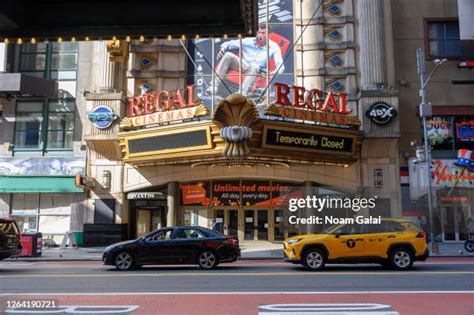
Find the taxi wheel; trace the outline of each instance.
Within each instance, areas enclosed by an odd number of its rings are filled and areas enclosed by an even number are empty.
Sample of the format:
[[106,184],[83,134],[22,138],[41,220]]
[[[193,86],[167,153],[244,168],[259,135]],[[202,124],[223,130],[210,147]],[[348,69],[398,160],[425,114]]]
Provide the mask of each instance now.
[[310,249],[305,252],[302,262],[306,269],[313,271],[317,271],[323,269],[327,259],[325,254],[322,250],[318,249]]
[[396,248],[391,251],[389,257],[389,261],[393,269],[400,270],[407,270],[411,268],[414,262],[414,258],[412,253],[409,249],[405,248]]
[[117,269],[121,271],[130,270],[134,268],[134,260],[133,256],[129,253],[125,251],[124,252],[120,252],[115,258],[115,265]]

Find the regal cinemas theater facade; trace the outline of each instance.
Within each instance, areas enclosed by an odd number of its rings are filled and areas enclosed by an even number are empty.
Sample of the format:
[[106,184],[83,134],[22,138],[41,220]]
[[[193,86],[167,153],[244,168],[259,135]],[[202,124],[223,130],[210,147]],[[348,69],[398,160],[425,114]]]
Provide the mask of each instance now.
[[[305,12],[314,12],[289,2],[278,7],[278,15],[260,17],[267,23],[270,42],[280,49],[283,65],[275,57],[266,64],[277,75],[266,76],[259,73],[254,80],[248,80],[242,68],[226,72],[217,56],[220,46],[233,47],[251,42],[252,38],[207,38],[188,40],[165,39],[110,43],[101,47],[93,57],[98,73],[93,87],[85,94],[87,118],[84,123],[84,139],[87,145],[87,173],[78,179],[78,185],[85,189],[84,244],[89,246],[118,234],[115,240],[138,237],[160,227],[179,225],[197,225],[215,229],[246,242],[277,242],[297,233],[320,231],[324,225],[295,225],[289,223],[288,203],[293,198],[320,197],[375,198],[376,206],[371,209],[362,209],[357,213],[365,215],[402,217],[401,207],[398,142],[400,137],[397,90],[388,87],[394,79],[387,60],[375,57],[387,50],[367,30],[370,23],[361,23],[361,30],[355,29],[353,21],[354,11],[351,0],[336,5],[339,9],[324,7],[321,13],[325,18],[305,30],[303,45],[297,39],[302,26],[311,17]],[[354,216],[354,210],[331,208],[321,214],[337,217]],[[300,208],[296,213],[300,218],[319,214],[314,209]],[[356,32],[364,43],[356,50]],[[239,64],[249,50],[242,48]],[[363,21],[375,19],[367,15]]]
[[[89,129],[97,134],[88,136],[91,157],[89,167],[92,178],[79,178],[80,183],[89,193],[91,206],[94,210],[95,226],[121,226],[122,234],[131,238],[140,236],[160,227],[179,225],[197,225],[215,229],[244,241],[263,241],[278,242],[294,234],[321,230],[324,226],[311,225],[299,226],[290,224],[288,205],[292,198],[320,197],[373,197],[371,188],[362,189],[366,180],[372,183],[374,171],[367,165],[369,145],[381,145],[376,151],[384,155],[390,152],[390,140],[382,146],[379,139],[373,144],[364,137],[356,107],[349,104],[347,94],[278,83],[273,84],[273,98],[266,104],[256,106],[253,100],[237,92],[218,99],[212,112],[197,95],[194,85],[188,85],[185,89],[163,90],[131,96],[128,100],[89,99],[98,105],[89,114]],[[363,209],[361,213],[386,216],[397,215],[398,193],[394,184],[394,191],[376,193],[376,208]],[[329,209],[322,213],[341,217],[354,215],[352,209]],[[397,166],[387,158],[372,157],[381,161],[378,169],[392,167],[395,173]],[[313,209],[302,208],[295,214],[302,217],[320,214]],[[118,130],[115,140],[101,134],[114,129]],[[114,103],[127,105],[116,110],[122,114],[119,120],[113,108]],[[104,122],[112,126],[99,126]],[[107,163],[102,160],[109,155]]]

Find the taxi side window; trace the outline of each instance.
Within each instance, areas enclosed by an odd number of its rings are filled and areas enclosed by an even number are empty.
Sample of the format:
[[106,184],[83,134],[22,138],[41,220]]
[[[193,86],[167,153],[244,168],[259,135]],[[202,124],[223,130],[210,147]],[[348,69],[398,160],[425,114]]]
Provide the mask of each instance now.
[[397,222],[391,221],[386,221],[381,223],[386,233],[387,232],[401,232],[405,230],[405,229],[402,225]]
[[381,224],[369,224],[364,226],[364,233],[371,234],[378,233],[382,233],[386,232],[386,228]]
[[361,225],[357,224],[349,224],[345,225],[336,230],[335,233],[341,234],[344,235],[357,234],[361,234]]

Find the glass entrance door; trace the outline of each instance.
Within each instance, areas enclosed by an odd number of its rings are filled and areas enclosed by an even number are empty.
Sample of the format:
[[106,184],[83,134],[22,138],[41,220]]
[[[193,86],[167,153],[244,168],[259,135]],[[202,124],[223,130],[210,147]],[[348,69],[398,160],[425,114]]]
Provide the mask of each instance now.
[[258,235],[258,240],[268,240],[268,210],[257,210],[257,226],[258,232],[257,237]]
[[161,228],[165,226],[164,215],[164,211],[161,209],[157,209],[137,208],[136,229],[136,237],[140,237],[145,234],[150,232]]
[[442,208],[442,219],[443,237],[443,241],[465,241],[467,238],[467,224],[468,226],[467,219],[469,216],[467,212],[464,212],[462,207],[450,206]]
[[226,210],[228,211],[228,235],[235,236],[233,237],[238,238],[238,210],[234,209],[230,210]]
[[245,214],[244,219],[245,217],[245,223],[244,240],[248,240],[253,241],[255,236],[255,220],[254,215],[255,217],[255,211],[253,210],[245,210]]
[[283,211],[280,209],[275,209],[274,212],[274,219],[273,217],[274,223],[274,241],[283,241],[285,238],[283,227]]
[[228,209],[224,210],[220,209],[215,211],[215,227],[213,229],[226,235],[233,236],[236,238],[238,238],[238,209]]

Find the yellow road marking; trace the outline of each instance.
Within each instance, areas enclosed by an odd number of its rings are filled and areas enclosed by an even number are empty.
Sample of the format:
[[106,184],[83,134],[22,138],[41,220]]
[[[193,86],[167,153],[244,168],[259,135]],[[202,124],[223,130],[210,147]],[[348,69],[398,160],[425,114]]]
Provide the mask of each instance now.
[[257,273],[217,273],[207,272],[195,273],[197,272],[189,273],[129,273],[123,272],[115,274],[80,274],[76,275],[72,274],[46,274],[26,275],[22,274],[10,275],[0,275],[0,278],[57,278],[61,277],[68,278],[96,278],[125,277],[164,277],[187,276],[304,276],[311,275],[315,276],[334,275],[394,275],[396,276],[413,275],[467,275],[474,274],[474,271],[426,271],[420,272],[412,271],[404,272],[279,272]]

